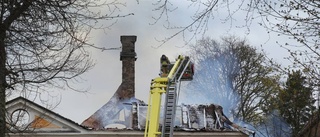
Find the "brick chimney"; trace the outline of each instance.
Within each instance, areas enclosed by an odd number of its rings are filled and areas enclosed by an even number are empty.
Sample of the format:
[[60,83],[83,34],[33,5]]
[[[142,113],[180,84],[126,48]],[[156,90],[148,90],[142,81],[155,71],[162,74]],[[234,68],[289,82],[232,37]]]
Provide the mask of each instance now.
[[[135,96],[135,62],[137,58],[136,57],[135,48],[136,36],[122,36],[121,35],[120,40],[122,44],[122,50],[120,54],[120,61],[122,61],[122,82],[113,96],[110,100],[92,115],[90,117],[83,121],[81,125],[95,129],[104,129],[107,125],[112,124],[114,119],[120,114],[116,113],[120,111],[119,110],[123,109],[123,100],[130,99]],[[126,126],[130,127],[130,124],[126,122]]]
[[121,87],[122,85],[121,91],[118,92],[118,97],[121,99],[134,97],[135,95],[135,63],[136,59],[135,44],[137,37],[135,36],[122,36],[121,35],[120,40],[122,44],[122,50],[120,54],[120,59],[122,62],[122,82]]

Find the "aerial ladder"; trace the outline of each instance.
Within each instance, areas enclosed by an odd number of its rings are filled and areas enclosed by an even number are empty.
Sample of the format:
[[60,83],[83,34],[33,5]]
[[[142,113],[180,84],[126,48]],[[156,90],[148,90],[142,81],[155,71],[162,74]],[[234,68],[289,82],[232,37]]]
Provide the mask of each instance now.
[[[180,81],[189,81],[193,79],[194,69],[193,63],[191,62],[189,57],[185,56],[179,55],[174,64],[170,63],[169,59],[163,54],[160,59],[161,65],[161,72],[160,77],[155,78],[151,81],[150,94],[148,105],[148,110],[146,120],[146,125],[145,130],[144,137],[172,137],[173,135],[174,120],[175,116],[177,100],[177,95],[178,85]],[[161,102],[162,94],[164,93],[166,94],[165,99],[163,118],[162,129],[163,130],[159,131],[160,120]]]

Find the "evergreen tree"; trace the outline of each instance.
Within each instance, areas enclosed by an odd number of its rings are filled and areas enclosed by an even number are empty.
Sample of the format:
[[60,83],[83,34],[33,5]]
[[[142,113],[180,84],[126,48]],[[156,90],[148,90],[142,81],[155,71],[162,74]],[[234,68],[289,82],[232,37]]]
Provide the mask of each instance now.
[[308,120],[312,112],[315,108],[313,105],[314,101],[312,97],[312,88],[310,88],[306,80],[306,77],[302,74],[300,70],[296,71],[293,71],[289,74],[286,83],[285,81],[284,89],[280,91],[278,96],[279,102],[279,108],[281,116],[285,119],[292,129],[292,135],[296,137],[298,133],[303,127]]

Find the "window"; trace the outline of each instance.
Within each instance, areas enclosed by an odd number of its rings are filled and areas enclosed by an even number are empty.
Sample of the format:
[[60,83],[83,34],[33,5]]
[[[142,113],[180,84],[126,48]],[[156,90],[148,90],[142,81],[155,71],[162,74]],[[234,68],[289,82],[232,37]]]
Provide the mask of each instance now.
[[30,116],[28,112],[24,109],[18,109],[14,111],[13,111],[11,115],[11,125],[17,129],[18,130],[25,130],[30,123]]

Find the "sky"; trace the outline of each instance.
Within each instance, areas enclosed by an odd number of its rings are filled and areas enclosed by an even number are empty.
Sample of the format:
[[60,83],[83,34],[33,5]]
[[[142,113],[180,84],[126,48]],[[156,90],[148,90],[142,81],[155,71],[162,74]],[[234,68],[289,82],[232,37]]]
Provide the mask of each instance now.
[[[137,40],[134,47],[137,54],[137,59],[135,63],[135,97],[146,102],[148,102],[150,83],[151,79],[158,77],[160,66],[159,59],[162,54],[167,55],[173,61],[179,54],[185,54],[188,50],[187,46],[180,35],[159,47],[160,43],[155,39],[162,39],[167,36],[171,35],[176,31],[172,30],[168,30],[163,27],[163,20],[154,25],[149,25],[155,21],[151,18],[160,14],[151,10],[155,8],[151,1],[145,0],[127,2],[126,7],[121,9],[121,13],[134,13],[134,15],[118,19],[116,23],[111,28],[106,31],[98,30],[93,30],[90,35],[90,42],[100,47],[111,48],[121,47],[120,35],[137,35]],[[89,90],[85,93],[81,93],[70,90],[58,91],[54,93],[61,97],[58,105],[54,107],[53,111],[80,124],[89,117],[107,102],[115,92],[121,83],[122,71],[122,63],[120,60],[120,50],[109,50],[103,51],[96,49],[90,49],[93,59],[96,65],[88,72],[81,76],[84,81],[80,83],[76,83],[76,87],[78,87]],[[230,30],[230,23],[222,23],[218,16],[224,16],[224,12],[220,12],[215,19],[210,21],[206,35],[218,40],[223,36],[234,35],[242,38],[246,38],[251,45],[255,46],[261,50],[260,44],[266,52],[268,57],[274,58],[278,62],[284,63],[286,61],[282,58],[287,55],[286,51],[275,44],[271,39],[280,39],[276,36],[272,35],[268,35],[264,28],[260,27],[257,23],[253,23],[249,34],[246,33],[246,29],[237,28],[233,26]],[[183,7],[187,7],[186,3],[172,3],[179,7],[170,17],[172,23],[180,24],[184,25],[190,21],[190,17],[194,11]],[[243,23],[243,19],[240,17],[236,20]],[[195,43],[194,39],[191,43]]]

